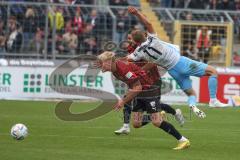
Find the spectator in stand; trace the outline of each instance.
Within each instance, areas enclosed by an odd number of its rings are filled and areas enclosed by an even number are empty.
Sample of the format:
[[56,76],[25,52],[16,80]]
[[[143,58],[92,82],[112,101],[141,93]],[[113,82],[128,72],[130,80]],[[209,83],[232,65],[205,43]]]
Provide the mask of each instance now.
[[204,9],[206,4],[205,0],[189,0],[184,2],[186,3],[184,5],[186,6],[183,8],[196,9]]
[[3,54],[5,51],[5,47],[6,35],[4,29],[4,21],[2,21],[1,17],[0,20],[0,57],[2,52]]
[[[37,22],[37,27],[39,27],[42,31],[45,27],[46,19],[46,13],[48,13],[48,8],[47,6],[39,5],[33,5],[32,8],[34,10],[36,22]],[[42,0],[38,0],[37,2],[42,2]]]
[[[11,15],[15,16],[17,20],[18,19],[20,23],[21,25],[22,23],[22,16],[23,18],[25,13],[24,10],[23,5],[21,5],[15,4],[17,5],[13,4],[15,5],[10,5],[10,9]],[[25,0],[8,0],[11,2],[25,2]]]
[[240,66],[240,54],[236,52],[234,52],[233,57],[233,65],[236,66]]
[[8,25],[10,32],[9,36],[7,37],[6,44],[6,48],[7,52],[15,53],[19,53],[22,45],[22,41],[23,37],[21,31],[20,33],[20,29],[21,29],[19,25],[17,25],[16,17],[13,17],[13,16],[9,18],[9,22]]
[[211,61],[216,61],[225,63],[223,62],[225,62],[224,47],[225,45],[223,44],[221,45],[215,42],[215,44],[212,44],[211,51]]
[[63,32],[64,24],[63,9],[64,8],[58,7],[56,13],[56,30],[61,33]]
[[55,42],[55,46],[56,44],[55,48],[51,51],[54,53],[58,54],[62,54],[66,51],[63,49],[65,49],[63,45],[63,35],[61,34],[56,34],[54,38]]
[[222,1],[219,5],[219,9],[222,10],[235,10],[235,6],[234,2],[233,2],[229,0],[222,0]]
[[174,0],[173,7],[176,8],[184,8],[184,6],[185,0]]
[[61,0],[65,2],[65,4],[75,5],[76,4],[93,4],[94,0]]
[[218,0],[209,0],[209,6],[208,4],[207,9],[210,9],[215,10],[220,9],[220,4]]
[[39,28],[38,27],[35,35],[35,40],[34,38],[35,46],[34,44],[35,49],[34,50],[38,53],[42,53],[43,48],[44,44],[44,37],[43,39],[44,35],[44,32]]
[[[45,54],[48,53],[52,53],[53,51],[52,45],[53,41],[53,37],[52,34],[48,34],[43,36],[47,36],[47,49],[46,51],[44,47],[43,53]],[[51,29],[49,27],[48,29],[48,33],[51,33]]]
[[198,9],[203,9],[207,6],[208,2],[208,0],[175,0],[173,3],[173,7],[178,8],[183,8]]
[[98,52],[98,46],[97,41],[95,37],[91,37],[84,40],[84,46],[85,46],[84,50],[84,54],[89,55],[96,55]]
[[35,13],[33,9],[34,8],[28,7],[26,11],[23,23],[23,30],[24,44],[23,42],[24,46],[24,50],[27,51],[28,51],[33,39],[34,39],[34,36],[36,32],[37,26],[37,20],[39,19],[36,19]]
[[57,10],[54,6],[53,8],[48,9],[51,11],[48,12],[48,16],[50,23],[50,28],[53,29],[54,25],[54,15],[55,13],[55,18],[56,18],[55,22],[56,30],[58,33],[62,33],[63,31],[64,24],[63,9],[60,7],[57,8]]
[[209,55],[210,49],[212,43],[211,38],[212,31],[210,29],[209,31],[207,27],[202,27],[201,29],[197,30],[196,39],[196,48],[197,48],[199,53],[199,57],[205,62],[203,63],[207,63],[208,59],[209,59]]
[[120,43],[124,38],[127,35],[125,35],[128,30],[130,26],[129,25],[130,20],[127,12],[125,12],[127,11],[123,9],[119,9],[117,13],[117,26],[115,36],[115,41],[116,43]]
[[7,20],[8,14],[7,10],[7,6],[1,5],[0,6],[0,17],[2,21],[6,22]]
[[189,43],[185,52],[185,55],[190,58],[194,60],[198,60],[197,61],[199,60],[198,54],[198,51],[194,46],[192,43]]
[[78,45],[78,39],[77,35],[73,32],[72,27],[70,23],[68,23],[65,30],[66,30],[66,32],[63,36],[62,41],[62,45],[59,46],[59,49],[60,51],[68,54],[69,52],[71,55],[75,55],[76,53],[76,49]]
[[[70,18],[74,17],[76,12],[80,7],[75,7],[73,2],[75,1],[69,0],[65,0],[66,7],[65,5],[64,10],[64,17],[69,17],[67,18],[72,17]],[[66,18],[65,19],[66,21]]]
[[83,31],[83,24],[84,24],[81,14],[81,10],[79,6],[76,10],[75,16],[73,18],[73,24],[74,32],[78,35],[80,35]]
[[60,3],[60,0],[48,0],[49,3]]
[[[83,53],[87,53],[85,52],[87,51],[89,47],[88,42],[89,42],[89,38],[93,37],[94,36],[93,33],[93,26],[91,24],[87,23],[86,23],[83,28],[82,36],[79,36],[79,47],[78,45],[79,49],[79,52]],[[98,46],[97,43],[96,46]]]
[[109,3],[110,5],[117,6],[127,6],[128,4],[127,0],[110,0]]
[[72,5],[77,4],[93,4],[94,0],[72,0]]
[[[93,28],[92,24],[86,23],[83,28],[83,34],[85,37],[89,37],[93,35],[92,32],[93,34]],[[81,38],[83,37],[82,35]]]
[[153,6],[161,7],[163,5],[159,2],[161,2],[161,0],[147,0],[150,4],[151,2],[152,7]]
[[235,0],[235,9],[239,11],[240,9],[240,0]]
[[187,12],[185,16],[185,20],[190,21],[194,20],[192,19],[193,17],[192,16],[192,12]]
[[173,0],[162,0],[160,1],[161,7],[170,8],[173,6]]
[[58,3],[67,3],[67,1],[65,0],[58,0]]
[[127,1],[128,5],[133,6],[140,6],[140,4],[139,0],[129,0]]
[[86,22],[92,25],[93,27],[96,26],[96,21],[98,17],[98,11],[96,9],[92,9],[90,14],[87,18]]
[[96,9],[92,9],[90,15],[87,16],[86,23],[91,24],[92,28],[92,34],[96,36],[100,36],[101,31],[103,31],[103,29],[102,28],[104,23],[102,22],[101,24],[101,18],[99,13],[98,15],[98,11]]
[[232,18],[234,21],[234,32],[235,36],[239,39],[237,40],[240,40],[240,17],[238,15],[234,15]]

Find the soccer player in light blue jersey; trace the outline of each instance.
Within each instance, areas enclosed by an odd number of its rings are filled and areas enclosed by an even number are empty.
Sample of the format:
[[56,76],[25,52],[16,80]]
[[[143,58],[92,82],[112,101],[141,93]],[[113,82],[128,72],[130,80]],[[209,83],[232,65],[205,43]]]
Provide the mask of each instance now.
[[188,102],[189,106],[196,115],[200,118],[204,118],[206,117],[205,113],[196,107],[196,92],[193,90],[190,78],[190,76],[202,77],[203,76],[209,76],[208,84],[210,97],[209,107],[224,107],[228,104],[224,104],[219,101],[216,96],[217,88],[217,77],[218,73],[213,67],[207,64],[200,62],[192,60],[186,57],[180,55],[180,50],[178,46],[165,42],[159,39],[156,34],[151,23],[147,19],[140,11],[133,7],[129,7],[128,10],[131,14],[135,15],[144,25],[146,27],[148,32],[143,31],[139,30],[135,30],[131,33],[133,42],[137,44],[138,46],[133,53],[127,56],[128,61],[138,61],[142,59],[146,60],[149,62],[154,63],[158,65],[167,70],[170,75],[175,79],[181,88],[188,96]]

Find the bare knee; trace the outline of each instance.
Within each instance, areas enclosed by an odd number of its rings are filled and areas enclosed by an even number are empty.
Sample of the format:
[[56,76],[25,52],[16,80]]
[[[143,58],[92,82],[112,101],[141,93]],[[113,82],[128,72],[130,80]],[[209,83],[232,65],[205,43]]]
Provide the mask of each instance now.
[[142,125],[142,120],[143,116],[141,112],[134,112],[133,115],[133,121],[132,119],[133,124],[132,122],[134,128],[140,128]]
[[159,116],[152,116],[152,124],[156,127],[160,127],[161,123],[162,123],[163,119],[161,115],[157,115]]
[[196,92],[191,88],[191,89],[184,90],[185,93],[189,96],[196,96]]
[[205,75],[210,76],[217,76],[218,74],[217,70],[213,67],[211,66],[209,66],[206,68]]
[[140,122],[133,122],[133,127],[136,128],[140,128],[142,125],[142,123]]

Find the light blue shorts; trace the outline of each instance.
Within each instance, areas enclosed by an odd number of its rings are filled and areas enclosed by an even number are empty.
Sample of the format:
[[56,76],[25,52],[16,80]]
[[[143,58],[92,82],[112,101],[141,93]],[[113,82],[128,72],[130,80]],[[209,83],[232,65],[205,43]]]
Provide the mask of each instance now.
[[189,58],[182,56],[181,55],[180,59],[176,65],[171,69],[168,72],[177,82],[183,91],[184,90],[191,89],[192,87],[192,83],[190,77],[191,76],[201,77],[201,76],[205,75],[205,71],[208,65],[204,63],[189,59]]

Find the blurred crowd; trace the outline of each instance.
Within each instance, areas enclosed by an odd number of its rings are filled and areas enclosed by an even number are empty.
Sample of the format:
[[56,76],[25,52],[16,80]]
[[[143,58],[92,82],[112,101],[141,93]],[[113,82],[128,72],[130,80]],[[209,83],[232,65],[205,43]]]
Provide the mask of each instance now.
[[[220,38],[221,42],[217,43],[213,43],[213,38],[210,30],[204,27],[197,30],[196,35],[191,40],[191,42],[186,42],[184,48],[183,54],[193,59],[208,62],[209,59],[218,60],[224,60],[224,45],[222,44],[225,38]],[[240,11],[240,0],[147,0],[155,7],[171,8],[188,9],[213,10]],[[178,12],[178,11],[172,13],[178,19],[192,21],[209,21],[222,22],[227,21],[227,16],[214,12],[208,14],[198,14],[197,11],[193,12],[189,10],[189,11]],[[229,13],[230,17],[234,20],[234,42],[239,46],[240,42],[240,15],[236,13]],[[236,47],[235,47],[233,55],[233,64],[240,66],[240,47]]]
[[240,10],[240,0],[147,0],[149,1],[153,4],[161,7],[174,8],[180,8],[197,9],[206,9],[223,10]]
[[[53,53],[72,55],[83,53],[88,54],[96,54],[100,49],[103,42],[112,38],[112,16],[102,10],[98,10],[92,7],[81,7],[81,4],[92,4],[96,2],[93,0],[49,0],[49,3],[64,3],[69,5],[67,6],[56,6],[26,5],[10,5],[10,14],[7,10],[7,6],[0,6],[0,55],[5,52],[12,53],[26,52],[43,53]],[[137,25],[136,18],[129,15],[126,9],[115,9],[111,9],[117,18],[117,25],[116,32],[114,32],[115,42],[119,42],[123,40],[127,30],[133,26]],[[136,0],[129,0],[129,2],[124,0],[110,0],[109,4],[114,6],[130,5],[138,5]],[[45,2],[42,0],[35,1],[31,0],[9,0],[13,2]],[[46,15],[48,19],[48,24],[46,24]],[[46,33],[46,25],[48,30]],[[47,49],[43,47],[47,45]],[[78,4],[78,7],[73,5]],[[53,45],[53,38],[55,43]]]
[[[80,7],[76,8],[54,7],[49,7],[38,5],[10,5],[10,13],[8,13],[7,6],[1,5],[0,8],[0,53],[6,52],[11,53],[18,53],[24,51],[24,53],[33,51],[39,53],[46,52],[50,53],[53,45],[51,44],[53,37],[53,27],[57,28],[56,29],[55,40],[56,38],[56,51],[63,53],[64,52],[69,52],[74,55],[78,46],[78,42],[79,40],[78,35],[81,33],[85,33],[94,32],[94,27],[96,26],[95,21],[91,23],[87,23],[90,19],[97,19],[98,17],[97,11],[93,9],[89,11],[89,15],[86,15],[86,23],[82,22],[84,21],[82,15]],[[70,5],[79,4],[92,4],[91,0],[49,0],[50,3],[65,3]],[[45,2],[47,1],[41,0],[8,0],[14,2]],[[48,30],[47,35],[45,34],[46,24],[46,14],[48,18]],[[84,39],[84,42],[88,45],[93,45],[91,40]],[[48,45],[47,51],[44,48],[44,41],[47,40]],[[53,18],[55,15],[55,19]]]
[[[111,10],[116,17],[116,29],[113,33],[113,19],[109,12],[103,9],[97,9],[93,7],[82,6],[80,5],[99,4],[105,4],[106,0],[48,0],[49,3],[64,4],[68,4],[66,5],[24,5],[12,4],[9,8],[5,5],[0,5],[0,57],[4,53],[37,53],[41,54],[46,53],[50,54],[69,55],[86,54],[90,55],[97,54],[105,42],[110,40],[114,37],[114,41],[118,43],[125,39],[128,31],[132,28],[142,28],[136,18],[128,14],[126,8],[122,8],[118,6],[130,6],[128,5],[140,6],[139,0],[108,0]],[[154,6],[176,8],[207,9],[232,10],[240,10],[240,0],[149,0]],[[200,33],[194,44],[190,43],[184,52],[194,59],[202,58],[202,56],[209,57],[209,45],[211,41],[209,38],[209,44],[200,45],[201,35]],[[46,0],[7,0],[11,2],[46,2]],[[192,15],[190,11],[186,16],[186,20],[192,20]],[[235,17],[236,24],[240,23],[239,17]],[[240,33],[239,28],[235,26],[236,33]],[[205,53],[203,54],[197,54],[195,53]],[[235,58],[237,62],[239,58]]]

